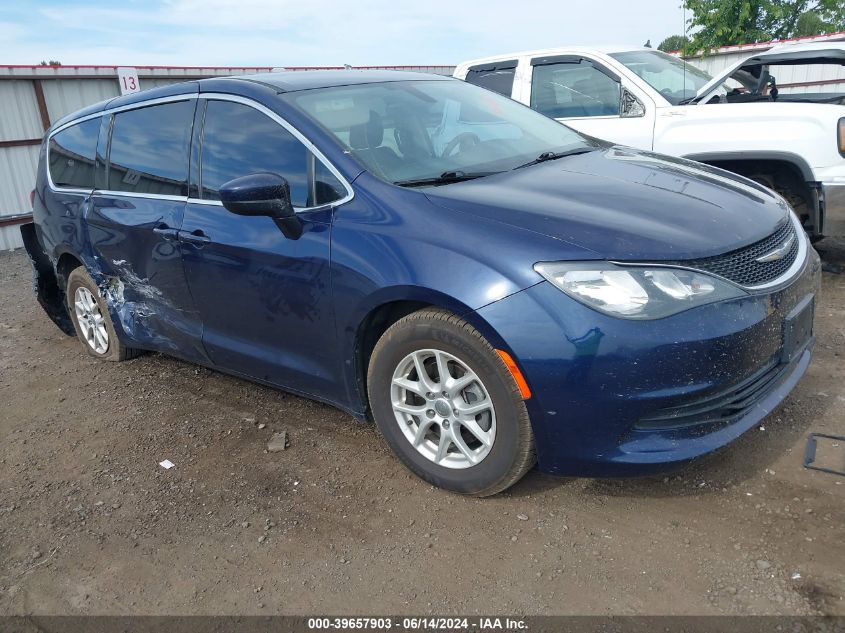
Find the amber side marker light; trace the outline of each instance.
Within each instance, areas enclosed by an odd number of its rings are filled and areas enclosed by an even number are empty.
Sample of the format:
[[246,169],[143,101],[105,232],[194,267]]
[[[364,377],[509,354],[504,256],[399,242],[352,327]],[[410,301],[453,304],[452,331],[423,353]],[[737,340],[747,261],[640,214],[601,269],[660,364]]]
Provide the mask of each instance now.
[[845,118],[843,118],[838,120],[838,148],[841,155],[845,157]]
[[519,389],[522,399],[525,400],[531,398],[531,392],[525,379],[520,370],[510,355],[506,352],[502,350],[496,349],[496,351],[505,364],[507,368],[513,377]]

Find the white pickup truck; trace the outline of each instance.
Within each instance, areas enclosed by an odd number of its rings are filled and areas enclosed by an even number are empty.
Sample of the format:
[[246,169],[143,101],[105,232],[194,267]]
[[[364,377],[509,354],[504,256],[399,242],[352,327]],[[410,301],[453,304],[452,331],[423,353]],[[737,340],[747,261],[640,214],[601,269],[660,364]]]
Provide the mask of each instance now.
[[[502,55],[465,62],[456,67],[454,77],[500,92],[582,132],[615,143],[693,159],[746,176],[779,192],[792,204],[810,235],[818,239],[824,234],[845,234],[845,175],[845,43],[783,44],[737,63],[715,78],[673,56],[648,48],[599,51],[585,48],[559,48]],[[778,85],[778,74],[788,79]]]

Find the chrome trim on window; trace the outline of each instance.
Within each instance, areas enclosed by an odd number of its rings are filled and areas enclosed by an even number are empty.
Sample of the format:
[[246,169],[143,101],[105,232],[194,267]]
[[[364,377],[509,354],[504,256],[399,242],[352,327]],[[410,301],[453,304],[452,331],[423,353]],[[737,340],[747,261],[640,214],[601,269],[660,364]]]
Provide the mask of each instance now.
[[354,191],[349,183],[317,147],[306,137],[282,117],[263,105],[249,98],[225,93],[191,93],[163,97],[110,108],[69,121],[52,131],[46,139],[46,167],[48,184],[51,190],[62,193],[73,193],[139,197],[155,199],[180,201],[217,206],[223,206],[220,201],[159,194],[107,190],[59,188],[53,183],[49,168],[49,153],[50,141],[54,135],[74,125],[93,119],[124,111],[173,102],[201,99],[236,102],[249,106],[267,116],[284,128],[302,143],[338,180],[347,192],[346,196],[329,203],[308,207],[293,207],[296,213],[322,208],[339,206],[351,200],[354,196]]
[[203,199],[190,197],[186,200],[189,204],[193,204],[213,206],[223,206],[223,202],[216,200]]
[[132,192],[113,190],[106,190],[94,189],[92,195],[104,196],[140,198],[173,201],[182,202],[186,202],[188,198],[187,196],[181,196],[166,194],[162,194],[138,192]]

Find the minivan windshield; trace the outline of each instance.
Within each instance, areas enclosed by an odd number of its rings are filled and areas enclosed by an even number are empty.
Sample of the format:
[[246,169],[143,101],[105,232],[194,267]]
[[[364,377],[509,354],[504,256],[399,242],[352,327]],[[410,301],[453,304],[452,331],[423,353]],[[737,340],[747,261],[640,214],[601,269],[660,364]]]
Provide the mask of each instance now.
[[597,145],[573,130],[501,95],[457,80],[415,80],[341,86],[288,93],[282,96],[327,130],[370,171],[383,180],[400,185],[415,186],[451,182],[484,176],[532,163],[594,149]]
[[648,50],[639,50],[609,54],[627,67],[656,90],[673,105],[679,105],[692,99],[697,95],[698,91],[712,79],[710,75],[678,58],[660,51]]

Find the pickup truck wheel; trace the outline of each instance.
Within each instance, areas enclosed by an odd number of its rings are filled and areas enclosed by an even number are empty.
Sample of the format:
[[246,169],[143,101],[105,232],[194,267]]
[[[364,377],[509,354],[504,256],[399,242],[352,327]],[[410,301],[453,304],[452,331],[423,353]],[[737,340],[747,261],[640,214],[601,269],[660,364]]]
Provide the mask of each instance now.
[[529,417],[518,386],[499,354],[473,327],[453,314],[437,309],[423,309],[399,320],[386,331],[375,346],[368,367],[368,394],[373,417],[384,438],[406,467],[423,479],[437,486],[466,495],[488,496],[504,490],[520,479],[535,463],[534,442]]
[[755,174],[748,177],[752,180],[773,190],[784,198],[794,210],[803,224],[809,220],[811,208],[811,200],[807,197],[806,188],[795,182],[793,178],[789,178],[767,174]]
[[70,314],[78,337],[83,346],[90,355],[100,359],[112,361],[122,361],[139,355],[142,351],[124,346],[118,339],[106,304],[97,286],[84,267],[80,266],[71,271],[68,276],[66,290],[66,299]]

